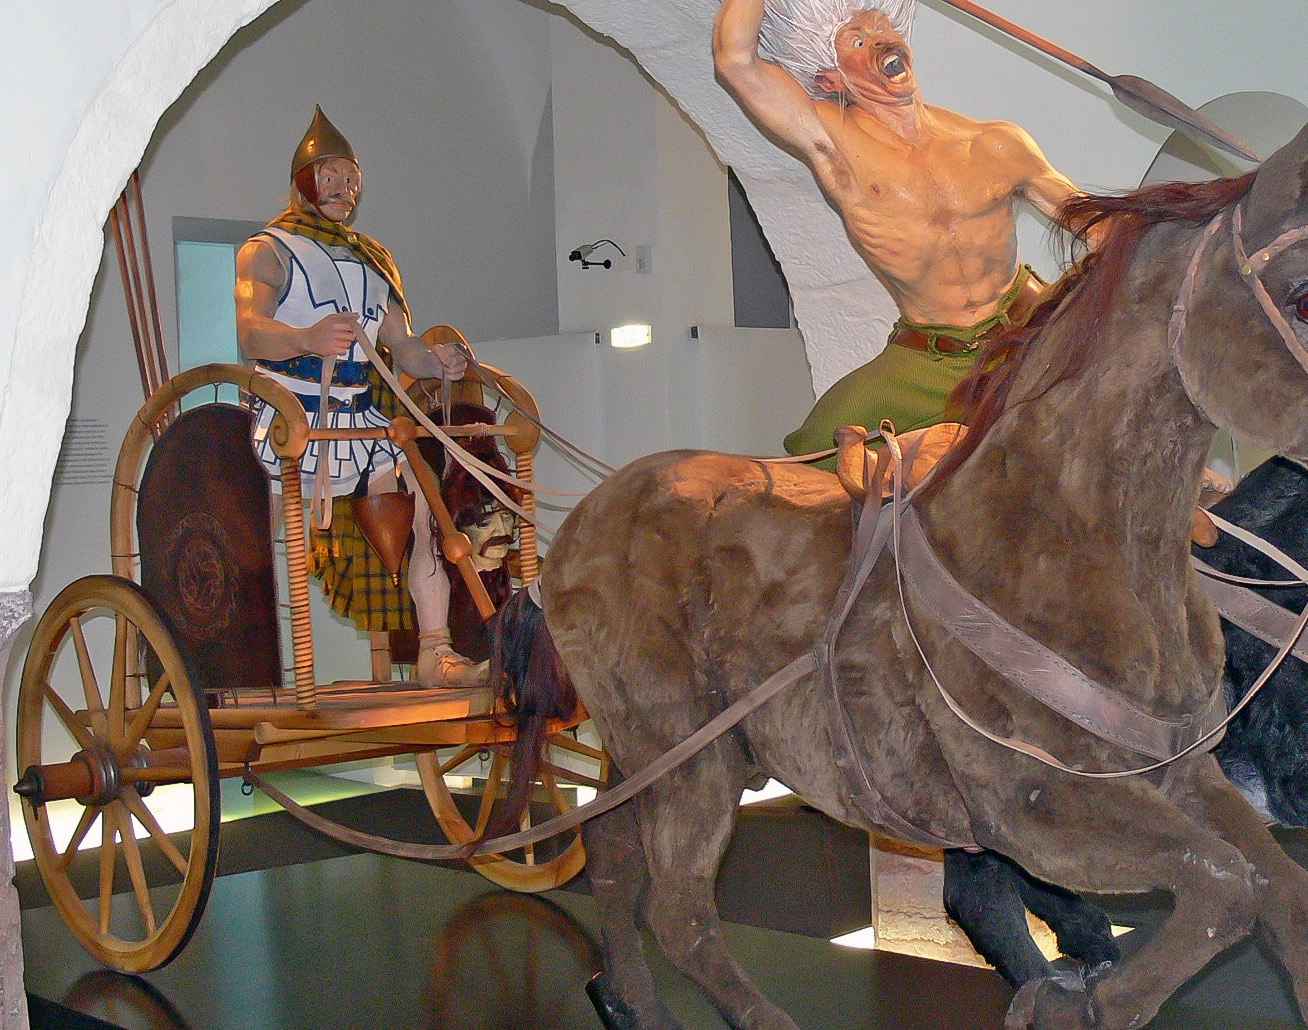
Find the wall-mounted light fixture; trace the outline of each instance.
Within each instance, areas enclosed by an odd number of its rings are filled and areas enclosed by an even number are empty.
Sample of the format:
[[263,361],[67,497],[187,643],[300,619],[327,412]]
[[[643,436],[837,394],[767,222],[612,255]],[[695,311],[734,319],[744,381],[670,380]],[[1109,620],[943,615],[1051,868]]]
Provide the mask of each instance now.
[[592,261],[588,260],[591,254],[603,246],[612,246],[625,258],[627,253],[615,242],[609,239],[601,239],[591,243],[579,245],[569,253],[568,258],[569,262],[579,262],[584,270],[593,267],[612,268],[613,264],[612,260],[607,258],[601,261]]
[[652,325],[636,323],[615,327],[610,332],[610,346],[617,349],[633,349],[645,346],[652,341]]

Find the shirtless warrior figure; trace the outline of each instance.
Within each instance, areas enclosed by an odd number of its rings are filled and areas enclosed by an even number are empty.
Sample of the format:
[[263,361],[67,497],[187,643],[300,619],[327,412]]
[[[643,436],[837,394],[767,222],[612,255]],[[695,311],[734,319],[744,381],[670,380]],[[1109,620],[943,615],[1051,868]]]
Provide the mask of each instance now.
[[890,417],[901,434],[947,420],[946,403],[951,391],[972,369],[987,333],[1028,315],[1038,299],[1041,283],[1018,261],[1014,201],[1022,197],[1052,219],[1076,187],[1051,166],[1027,132],[1008,122],[980,122],[921,101],[906,38],[915,0],[745,0],[724,0],[715,25],[714,52],[718,77],[763,132],[806,163],[843,222],[851,242],[897,304],[901,314],[882,353],[832,386],[819,400],[803,425],[784,440],[787,451],[801,453],[831,447],[833,429],[850,423],[873,427]]
[[[291,162],[291,198],[288,207],[242,247],[237,256],[236,308],[239,344],[261,373],[289,388],[304,405],[310,424],[349,428],[385,426],[399,405],[369,364],[356,338],[362,334],[385,351],[400,369],[417,378],[461,378],[467,363],[462,353],[448,344],[430,349],[412,333],[401,277],[389,252],[374,239],[348,228],[362,189],[362,173],[352,147],[318,108]],[[347,500],[365,478],[369,494],[395,489],[399,453],[384,440],[376,444],[355,440],[311,444],[302,461],[304,494],[310,497],[319,460],[329,462],[330,492],[334,500],[329,539],[317,534],[312,562],[333,608],[370,631],[406,628],[408,605],[354,523]],[[418,680],[427,686],[468,686],[483,683],[487,670],[452,651],[448,626],[450,582],[433,547],[430,515],[420,490],[415,490],[414,546],[407,573],[419,630]],[[266,437],[274,411],[258,403],[254,443],[280,495],[280,466]],[[335,358],[327,416],[319,410],[323,358]]]

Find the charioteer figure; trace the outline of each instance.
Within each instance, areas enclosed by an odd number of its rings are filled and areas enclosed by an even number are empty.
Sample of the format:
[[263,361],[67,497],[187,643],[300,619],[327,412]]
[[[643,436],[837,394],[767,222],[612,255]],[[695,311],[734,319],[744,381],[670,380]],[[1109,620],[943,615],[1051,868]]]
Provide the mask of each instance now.
[[889,417],[902,434],[953,419],[947,411],[951,391],[973,370],[983,344],[999,329],[1025,319],[1038,302],[1043,284],[1018,258],[1014,202],[1023,199],[1052,220],[1077,188],[1050,164],[1026,130],[1007,122],[981,122],[922,101],[907,39],[915,0],[725,0],[717,17],[713,45],[718,77],[760,129],[806,163],[843,222],[852,244],[895,301],[901,314],[882,353],[828,388],[801,426],[784,439],[787,451],[799,454],[831,447],[834,429],[852,424],[874,427]]
[[[292,159],[290,200],[287,208],[242,247],[237,256],[236,310],[239,344],[260,371],[290,389],[304,406],[311,428],[385,427],[399,409],[397,399],[370,365],[357,339],[363,333],[394,366],[416,378],[457,380],[465,374],[466,357],[449,343],[431,348],[414,336],[400,273],[390,252],[376,240],[350,228],[363,187],[362,169],[349,142],[318,108]],[[401,453],[386,441],[335,440],[311,443],[302,460],[304,496],[325,490],[332,500],[326,530],[314,532],[311,562],[332,608],[369,632],[411,628],[408,600],[364,538],[346,502],[351,494],[394,491],[403,472]],[[420,637],[416,677],[425,686],[473,686],[486,681],[486,663],[473,663],[452,650],[448,625],[450,581],[435,550],[430,514],[421,491],[415,489],[414,543],[407,578]],[[275,498],[280,499],[280,466],[267,438],[274,410],[256,401],[255,447],[271,478]],[[321,408],[324,360],[332,366],[326,413]],[[320,477],[319,462],[328,463]]]

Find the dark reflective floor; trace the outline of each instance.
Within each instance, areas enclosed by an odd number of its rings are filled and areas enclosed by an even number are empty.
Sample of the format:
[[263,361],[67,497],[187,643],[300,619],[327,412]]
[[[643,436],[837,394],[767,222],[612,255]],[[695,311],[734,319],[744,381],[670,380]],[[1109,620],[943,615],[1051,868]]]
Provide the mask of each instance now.
[[[134,1028],[367,1027],[514,1028],[584,1028],[598,1026],[582,987],[599,965],[594,905],[587,896],[561,891],[544,898],[501,893],[474,874],[370,856],[353,856],[218,878],[196,936],[172,965],[139,979],[103,972],[78,947],[51,908],[23,913],[25,959],[29,992],[115,1025]],[[735,955],[803,1027],[971,1027],[1000,1024],[1008,992],[994,974],[899,956],[852,951],[799,935],[732,924],[729,933]],[[691,1027],[721,1027],[721,1023],[692,988],[665,964],[656,963],[656,974],[672,1008]]]
[[[599,1027],[582,988],[598,965],[596,909],[583,884],[535,898],[499,891],[474,873],[367,855],[309,859],[271,817],[225,826],[223,868],[253,850],[298,863],[219,876],[196,934],[174,963],[141,979],[105,972],[79,947],[56,913],[26,892],[23,937],[27,988],[36,999],[33,1022],[40,1026],[41,998],[59,1007],[44,1025],[67,1027],[72,1011],[117,1026],[140,1028],[277,1028],[432,1027],[479,1030]],[[885,953],[854,951],[830,945],[822,935],[856,919],[866,904],[840,886],[867,878],[836,845],[804,837],[807,815],[792,812],[746,818],[724,869],[723,913],[761,925],[727,924],[728,942],[747,972],[805,1029],[1000,1027],[1010,998],[1006,984],[993,972]],[[1256,947],[1248,943],[1221,956],[1177,994],[1153,1025],[1157,1028],[1270,1028],[1296,1025],[1285,985]],[[687,1028],[719,1030],[723,1024],[689,983],[656,956],[652,962],[661,993]],[[1119,921],[1154,926],[1166,913],[1141,911],[1113,913]],[[1300,834],[1283,841],[1293,856],[1308,861],[1308,839]],[[173,887],[156,890],[157,911]],[[803,917],[791,911],[797,904],[814,910]],[[818,872],[830,865],[830,885]]]

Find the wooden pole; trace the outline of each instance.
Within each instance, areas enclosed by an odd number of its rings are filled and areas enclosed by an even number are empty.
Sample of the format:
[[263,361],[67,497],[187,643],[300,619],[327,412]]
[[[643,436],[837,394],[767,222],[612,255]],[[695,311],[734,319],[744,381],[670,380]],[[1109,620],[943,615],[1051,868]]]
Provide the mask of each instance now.
[[138,345],[143,348],[144,357],[151,394],[161,385],[160,372],[155,366],[155,350],[150,332],[144,295],[142,291],[140,269],[127,194],[125,190],[123,196],[120,200],[123,206],[122,228],[129,262],[129,277],[137,311],[140,334]]
[[147,400],[153,391],[145,351],[142,344],[141,332],[131,284],[131,274],[127,261],[121,221],[126,218],[125,201],[121,196],[111,212],[111,224],[114,236],[130,328],[133,338],[144,396]]
[[281,477],[292,630],[296,702],[299,709],[317,709],[317,697],[314,670],[314,657],[309,595],[304,512],[299,459],[283,455],[281,459]]
[[[147,399],[169,379],[169,365],[164,345],[139,173],[136,169],[111,211],[111,223],[122,281],[124,295],[144,393]],[[155,437],[175,417],[177,408],[173,405],[161,412],[158,426],[151,428]],[[140,253],[137,248],[137,230],[133,226],[134,218],[139,229]]]
[[483,620],[489,620],[495,613],[495,608],[477,571],[471,560],[471,543],[466,534],[457,529],[440,493],[440,482],[418,449],[415,423],[404,415],[392,420],[389,431],[391,439],[403,452],[440,530],[443,554],[459,571]]
[[[525,586],[531,583],[539,577],[539,561],[537,528],[533,521],[521,520],[519,528],[520,579]],[[515,472],[519,479],[534,483],[534,454],[529,452],[515,454]],[[535,491],[525,491],[521,504],[534,518],[537,506]]]
[[155,350],[154,357],[161,383],[169,379],[169,367],[162,333],[152,261],[138,169],[134,170],[129,180],[136,205],[142,246],[143,274],[147,287],[152,321]]

